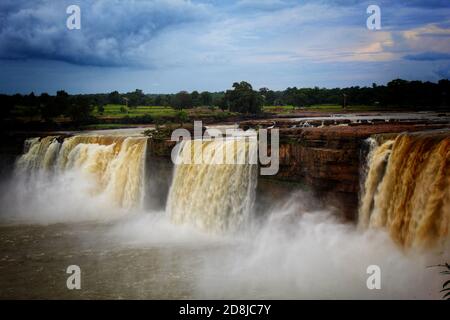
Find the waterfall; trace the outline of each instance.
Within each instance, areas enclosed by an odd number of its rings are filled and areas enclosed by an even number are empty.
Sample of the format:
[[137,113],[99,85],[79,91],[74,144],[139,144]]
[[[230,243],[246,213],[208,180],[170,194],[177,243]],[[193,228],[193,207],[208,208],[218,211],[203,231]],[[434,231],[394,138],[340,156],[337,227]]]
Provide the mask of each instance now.
[[27,173],[31,173],[40,169],[48,169],[55,160],[60,146],[57,137],[53,136],[49,136],[41,139],[39,138],[32,138],[25,141],[24,149],[24,153],[18,160],[16,166],[19,170]]
[[[48,210],[53,222],[60,212],[72,219],[80,207],[87,217],[109,217],[115,209],[129,209],[142,207],[145,191],[145,160],[147,137],[130,137],[107,135],[79,135],[66,138],[55,136],[28,139],[25,143],[24,154],[16,161],[16,180],[25,181],[19,185],[21,189],[18,209],[19,213],[33,211],[33,205],[46,215]],[[254,201],[257,177],[257,136],[242,136],[223,139],[183,141],[179,146],[177,159],[182,161],[174,166],[174,173],[166,204],[166,214],[174,224],[188,224],[210,232],[220,232],[234,230],[243,224],[249,217]],[[32,201],[26,200],[27,194],[32,194]],[[30,205],[23,209],[22,203]]]
[[[248,159],[256,155],[257,147],[252,138],[236,138],[230,139],[217,139],[209,141],[203,141],[189,140],[181,142],[178,158],[179,163],[175,166],[173,179],[168,198],[166,210],[173,222],[178,224],[187,223],[206,231],[213,232],[221,232],[235,229],[244,223],[249,216],[254,200],[257,176],[257,165]],[[224,161],[224,154],[227,158],[230,153],[234,158],[234,165]]]
[[384,176],[387,163],[391,153],[394,140],[388,140],[380,146],[376,140],[370,137],[367,141],[369,144],[370,150],[367,156],[367,162],[363,175],[364,182],[363,189],[363,194],[360,205],[359,222],[360,226],[367,228],[369,225],[370,216],[374,205],[374,198],[377,193],[377,190],[380,183]]
[[404,247],[428,247],[444,243],[448,240],[450,220],[450,138],[447,131],[421,133],[405,133],[374,146],[368,157],[368,169],[359,211],[359,225],[364,228],[371,227],[382,227],[387,229],[394,240]]
[[145,157],[147,138],[143,137],[130,137],[90,135],[80,135],[67,138],[63,140],[58,137],[52,136],[28,139],[25,143],[24,154],[16,161],[16,171],[20,176],[36,180],[33,182],[39,182],[43,179],[50,179],[65,172],[74,171],[90,182],[88,191],[91,196],[103,196],[120,208],[131,208],[141,206],[144,194],[144,181]]

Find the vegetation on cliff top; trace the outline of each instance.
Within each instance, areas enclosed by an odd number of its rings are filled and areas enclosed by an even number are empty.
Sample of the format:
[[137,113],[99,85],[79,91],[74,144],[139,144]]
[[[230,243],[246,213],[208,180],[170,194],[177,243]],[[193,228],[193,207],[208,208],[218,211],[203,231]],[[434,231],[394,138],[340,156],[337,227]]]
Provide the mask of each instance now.
[[[450,80],[441,80],[437,83],[396,79],[382,86],[374,84],[370,87],[328,88],[288,88],[283,91],[274,91],[267,88],[256,90],[248,83],[243,81],[234,83],[231,89],[224,92],[194,92],[181,91],[175,94],[145,94],[139,89],[123,94],[116,91],[106,94],[70,95],[62,90],[53,96],[43,93],[38,96],[32,93],[25,95],[0,95],[0,112],[1,120],[27,122],[32,121],[49,123],[53,122],[62,123],[66,122],[90,124],[114,124],[121,123],[130,124],[184,122],[195,119],[210,118],[219,122],[240,114],[259,114],[263,112],[280,114],[293,112],[299,108],[314,111],[328,111],[341,110],[344,106],[348,111],[379,110],[393,109],[398,110],[433,110],[450,106]],[[184,110],[181,114],[178,110]]]

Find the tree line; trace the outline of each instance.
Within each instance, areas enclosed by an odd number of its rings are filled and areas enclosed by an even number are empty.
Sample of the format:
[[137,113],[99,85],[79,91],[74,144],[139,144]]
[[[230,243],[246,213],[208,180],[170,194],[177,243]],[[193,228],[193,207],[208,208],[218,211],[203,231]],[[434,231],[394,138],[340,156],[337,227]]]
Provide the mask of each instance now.
[[195,91],[191,92],[183,91],[173,94],[146,94],[140,89],[126,93],[113,92],[98,94],[70,95],[62,89],[54,95],[43,93],[39,95],[31,94],[0,95],[1,115],[3,119],[14,116],[14,108],[23,108],[23,115],[30,117],[39,116],[43,119],[49,121],[60,116],[70,117],[73,121],[83,121],[90,118],[95,107],[100,115],[106,104],[118,104],[133,108],[141,105],[152,106],[168,106],[178,109],[187,109],[200,106],[215,107],[234,112],[253,114],[261,113],[262,106],[278,106],[291,105],[298,108],[324,104],[343,105],[357,105],[376,106],[390,108],[432,110],[437,108],[450,106],[450,81],[444,78],[436,83],[396,79],[384,85],[378,85],[374,83],[371,87],[362,87],[356,86],[344,88],[304,88],[290,87],[281,91],[276,91],[264,88],[255,91],[250,83],[244,81],[234,83],[231,89],[224,92],[201,92]]
[[397,108],[431,110],[440,107],[446,107],[450,106],[450,81],[447,79],[442,79],[436,83],[417,81],[409,81],[400,79],[396,79],[384,85],[378,85],[374,83],[371,87],[362,87],[356,86],[345,88],[335,88],[331,89],[314,87],[315,88],[288,88],[283,91],[273,91],[263,87],[259,92],[264,96],[264,103],[267,105],[292,105],[296,107],[306,107],[323,104],[344,105],[358,105],[388,107]]

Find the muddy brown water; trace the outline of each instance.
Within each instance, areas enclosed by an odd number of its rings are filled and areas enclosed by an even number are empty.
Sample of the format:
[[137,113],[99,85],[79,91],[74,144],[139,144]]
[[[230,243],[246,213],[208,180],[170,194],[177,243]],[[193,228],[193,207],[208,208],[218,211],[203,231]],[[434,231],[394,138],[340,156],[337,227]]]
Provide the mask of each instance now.
[[[188,248],[181,246],[137,247],[129,247],[111,243],[107,237],[102,237],[112,224],[85,224],[58,224],[46,226],[0,226],[0,299],[169,299],[181,299],[194,298],[193,286],[194,270],[208,252],[215,247]],[[65,284],[70,275],[65,272],[70,265],[78,265],[81,269],[81,290],[69,290]],[[94,232],[97,236],[93,237]]]

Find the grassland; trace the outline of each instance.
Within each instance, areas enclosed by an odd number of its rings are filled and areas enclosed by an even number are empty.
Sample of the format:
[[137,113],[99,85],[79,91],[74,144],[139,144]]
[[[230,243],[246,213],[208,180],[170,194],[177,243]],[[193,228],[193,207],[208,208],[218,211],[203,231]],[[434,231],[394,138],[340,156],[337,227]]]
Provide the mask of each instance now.
[[[236,121],[231,118],[240,115],[234,112],[224,111],[216,107],[197,107],[189,109],[178,110],[168,106],[139,106],[132,108],[117,104],[106,104],[101,113],[96,106],[90,114],[94,117],[82,127],[86,129],[112,129],[124,127],[131,127],[146,124],[174,124],[182,122],[187,123],[197,120],[206,120],[214,122]],[[263,112],[267,114],[293,116],[302,112],[334,112],[336,113],[345,111],[338,105],[315,105],[305,108],[296,108],[289,105],[284,106],[263,106]],[[16,106],[13,111],[15,118],[25,122],[33,121],[39,123],[44,122],[39,114],[34,115],[28,107]],[[365,106],[348,106],[345,112],[381,111],[380,108]],[[59,124],[70,123],[70,118],[62,116],[53,119],[54,123]]]
[[268,113],[283,114],[287,114],[307,111],[322,112],[354,112],[377,111],[381,111],[385,110],[376,106],[367,106],[363,105],[347,106],[345,110],[339,105],[326,104],[324,105],[314,105],[302,108],[296,108],[290,105],[282,106],[264,106],[263,111]]
[[[166,119],[175,119],[178,115],[180,111],[168,106],[138,106],[134,108],[128,108],[123,105],[117,105],[109,104],[104,106],[104,110],[101,114],[96,107],[92,115],[100,119],[130,117],[128,118],[149,116],[153,119],[163,118]],[[188,117],[196,118],[207,117],[224,118],[237,114],[231,112],[223,111],[217,108],[199,107],[189,109],[184,109]]]
[[165,117],[175,117],[177,111],[171,107],[159,106],[140,106],[133,108],[128,108],[124,105],[119,105],[109,104],[104,106],[104,111],[101,113],[98,112],[97,108],[94,109],[93,115],[99,118],[120,118],[125,116],[132,117],[141,117],[147,115],[151,116],[152,118]]

